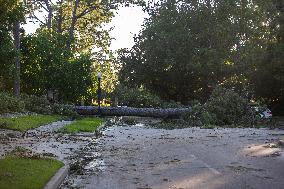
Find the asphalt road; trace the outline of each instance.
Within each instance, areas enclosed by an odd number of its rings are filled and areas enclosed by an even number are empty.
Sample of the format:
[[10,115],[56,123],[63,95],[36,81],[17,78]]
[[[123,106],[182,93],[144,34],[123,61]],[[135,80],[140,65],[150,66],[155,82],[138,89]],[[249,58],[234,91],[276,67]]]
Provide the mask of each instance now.
[[94,148],[90,148],[93,152],[97,154],[97,158],[88,164],[88,168],[94,168],[94,172],[86,176],[79,181],[75,181],[80,187],[90,189],[271,189],[284,189],[284,157],[283,148],[273,145],[279,139],[284,137],[284,130],[252,129],[205,129],[193,128],[169,130],[147,128],[140,125],[128,127],[112,127],[105,130],[104,135],[96,143]]

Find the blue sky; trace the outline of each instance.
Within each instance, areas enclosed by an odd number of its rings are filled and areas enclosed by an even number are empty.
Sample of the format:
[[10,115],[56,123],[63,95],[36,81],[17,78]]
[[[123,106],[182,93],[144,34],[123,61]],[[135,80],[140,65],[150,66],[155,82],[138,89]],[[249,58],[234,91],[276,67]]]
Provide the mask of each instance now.
[[[147,17],[147,14],[143,12],[141,7],[136,6],[133,6],[129,7],[121,7],[116,13],[111,23],[108,24],[107,27],[114,27],[110,34],[114,39],[111,44],[111,50],[116,50],[122,48],[130,48],[132,47],[134,43],[133,38],[134,34],[138,34],[141,29],[141,25],[143,24],[143,20]],[[28,22],[27,23],[24,27],[27,32],[27,33],[31,33],[35,32],[37,27],[38,27],[38,24],[35,24]]]

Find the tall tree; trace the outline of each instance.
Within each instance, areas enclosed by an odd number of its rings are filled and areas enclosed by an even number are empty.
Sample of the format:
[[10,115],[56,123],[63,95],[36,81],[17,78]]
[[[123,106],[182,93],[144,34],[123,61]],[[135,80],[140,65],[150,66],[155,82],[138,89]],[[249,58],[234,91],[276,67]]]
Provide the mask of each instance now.
[[[0,23],[0,38],[2,39],[0,43],[1,58],[3,58],[3,61],[1,61],[3,68],[3,73],[0,73],[0,77],[7,77],[7,74],[12,67],[15,67],[13,75],[15,75],[14,80],[14,92],[16,96],[19,96],[20,90],[20,53],[19,55],[20,49],[20,24],[23,20],[24,16],[24,10],[22,5],[20,1],[16,0],[0,0],[1,7],[0,14],[1,18]],[[14,40],[14,47],[11,46],[12,42],[10,37],[13,32]],[[6,83],[8,83],[9,78],[6,78]],[[14,63],[15,66],[11,66],[13,61]]]
[[266,13],[266,18],[267,22],[265,23],[269,29],[269,37],[267,41],[267,45],[259,59],[255,60],[254,70],[251,77],[254,90],[256,97],[264,99],[266,103],[270,105],[275,114],[284,114],[284,61],[284,21],[284,0],[277,0],[275,1],[271,1],[263,8]]
[[142,32],[136,38],[136,44],[131,50],[123,53],[121,57],[122,63],[122,69],[120,73],[120,81],[130,85],[143,86],[167,100],[173,100],[185,102],[193,99],[206,100],[215,85],[225,84],[242,92],[247,93],[243,89],[244,87],[248,88],[248,74],[253,62],[261,53],[267,42],[268,34],[268,27],[262,24],[266,22],[265,12],[263,12],[263,7],[267,5],[266,1],[258,0],[253,1],[245,0],[224,0],[188,1],[184,0],[180,1],[171,1],[163,0],[151,7],[145,7],[151,17],[145,22]]
[[[78,73],[81,73],[80,66],[75,67],[74,58],[76,62],[86,62],[86,57],[89,57],[93,64],[93,68],[91,71],[96,73],[100,68],[104,73],[104,80],[103,85],[108,90],[113,89],[113,85],[104,85],[104,82],[110,82],[116,79],[113,69],[112,63],[114,59],[109,49],[111,39],[108,31],[102,25],[110,21],[113,15],[113,11],[118,5],[123,4],[119,1],[81,0],[60,0],[56,1],[46,0],[28,0],[29,18],[40,23],[40,27],[34,35],[25,37],[22,50],[24,55],[23,59],[24,63],[23,65],[24,91],[33,91],[33,93],[42,94],[48,91],[58,90],[61,95],[67,88],[72,86],[74,90],[78,91],[75,85],[66,85],[66,81],[63,85],[56,84],[54,78],[60,79],[55,75],[62,71],[61,67],[68,69],[78,69]],[[96,78],[93,78],[93,83],[89,83],[89,91],[94,91]],[[38,17],[36,13],[42,11],[46,17]],[[73,94],[81,94],[85,98],[87,94],[80,91]],[[103,63],[105,65],[101,68],[97,66]],[[68,74],[62,74],[62,76],[69,77]],[[83,61],[79,57],[85,57]],[[80,87],[86,91],[85,87]],[[36,77],[37,79],[29,80]],[[78,99],[78,95],[74,100]],[[90,69],[85,70],[90,72]]]
[[92,85],[92,60],[89,54],[72,55],[66,48],[62,48],[66,43],[67,36],[56,33],[57,32],[51,34],[47,29],[33,35],[27,36],[22,39],[22,88],[25,93],[41,95],[45,94],[51,90],[59,95],[59,100],[61,101],[77,103],[82,98],[88,96],[88,91]]

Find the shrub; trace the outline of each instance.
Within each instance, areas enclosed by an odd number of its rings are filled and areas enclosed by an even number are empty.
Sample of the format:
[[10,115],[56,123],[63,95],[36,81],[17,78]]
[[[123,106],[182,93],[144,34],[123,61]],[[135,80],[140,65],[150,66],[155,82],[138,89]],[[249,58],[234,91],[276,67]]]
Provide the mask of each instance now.
[[55,114],[67,116],[74,118],[78,116],[78,115],[75,110],[73,105],[68,105],[55,103],[53,104],[48,101],[45,97],[41,97],[33,95],[21,94],[21,98],[17,98],[12,95],[8,93],[0,93],[0,114],[7,113],[18,112],[22,112],[27,111],[36,113],[41,114]]
[[0,95],[0,114],[14,112],[20,112],[24,111],[24,106],[25,106],[23,102],[19,99],[13,96],[12,94],[6,93],[1,92]]
[[248,100],[242,97],[237,93],[231,90],[219,87],[216,87],[213,91],[209,99],[206,103],[205,105],[205,109],[211,114],[215,114],[216,116],[216,120],[218,125],[226,125],[239,124],[243,122],[244,122],[248,115],[250,115],[248,103],[250,102]]
[[242,97],[235,92],[231,90],[219,87],[216,87],[213,91],[210,97],[205,104],[202,105],[198,102],[192,105],[192,111],[184,115],[183,119],[193,125],[202,126],[208,126],[217,125],[221,126],[226,125],[240,125],[251,126],[255,124],[257,120],[256,115],[249,106],[248,100]]
[[26,110],[29,111],[41,114],[56,114],[60,115],[69,116],[73,118],[77,117],[78,115],[75,110],[73,105],[69,105],[54,103],[50,103],[47,99],[47,98],[43,96],[41,97],[33,95],[22,95],[22,100],[24,101]]
[[76,112],[74,107],[73,105],[69,105],[54,103],[52,106],[52,112],[55,114],[57,114],[72,117],[70,118],[75,118],[79,116],[77,112]]
[[148,90],[144,88],[140,87],[141,88],[135,87],[130,88],[121,84],[117,86],[115,90],[112,94],[112,99],[113,101],[116,97],[118,100],[118,105],[125,106],[143,108],[181,108],[185,107],[184,105],[179,102],[172,101],[164,101],[158,96],[152,93]]
[[46,97],[41,97],[33,95],[29,95],[23,94],[21,97],[25,105],[25,109],[28,111],[37,113],[42,114],[51,114],[52,112],[52,108],[50,103],[47,99]]
[[212,113],[210,113],[207,111],[203,111],[200,116],[200,120],[202,123],[202,124],[207,126],[210,125],[215,125],[217,122],[217,118],[216,114]]
[[217,119],[215,114],[207,111],[205,107],[205,105],[202,105],[198,102],[194,102],[196,103],[192,104],[192,111],[183,115],[183,119],[188,122],[189,122],[189,124],[196,126],[213,125],[215,125],[217,121],[216,119]]
[[114,95],[118,98],[119,104],[120,105],[128,106],[133,107],[159,107],[161,104],[161,99],[157,96],[152,94],[148,91],[146,89],[140,88],[129,88],[121,85],[116,88]]
[[171,101],[169,102],[162,102],[161,107],[164,108],[178,108],[185,107],[179,102]]

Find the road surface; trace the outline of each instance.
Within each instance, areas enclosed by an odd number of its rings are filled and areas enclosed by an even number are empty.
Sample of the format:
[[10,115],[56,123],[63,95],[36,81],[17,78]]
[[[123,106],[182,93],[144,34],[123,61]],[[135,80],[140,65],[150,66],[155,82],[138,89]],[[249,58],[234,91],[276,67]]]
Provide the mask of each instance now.
[[[86,147],[84,154],[92,160],[86,162],[84,175],[70,175],[69,180],[66,184],[68,188],[75,187],[91,189],[271,189],[284,189],[284,165],[283,148],[273,144],[284,136],[284,130],[254,129],[242,129],[238,128],[218,129],[208,129],[192,128],[169,130],[149,128],[139,124],[134,126],[116,127],[107,128],[104,132],[104,135],[95,142]],[[89,157],[96,157],[93,159]]]

